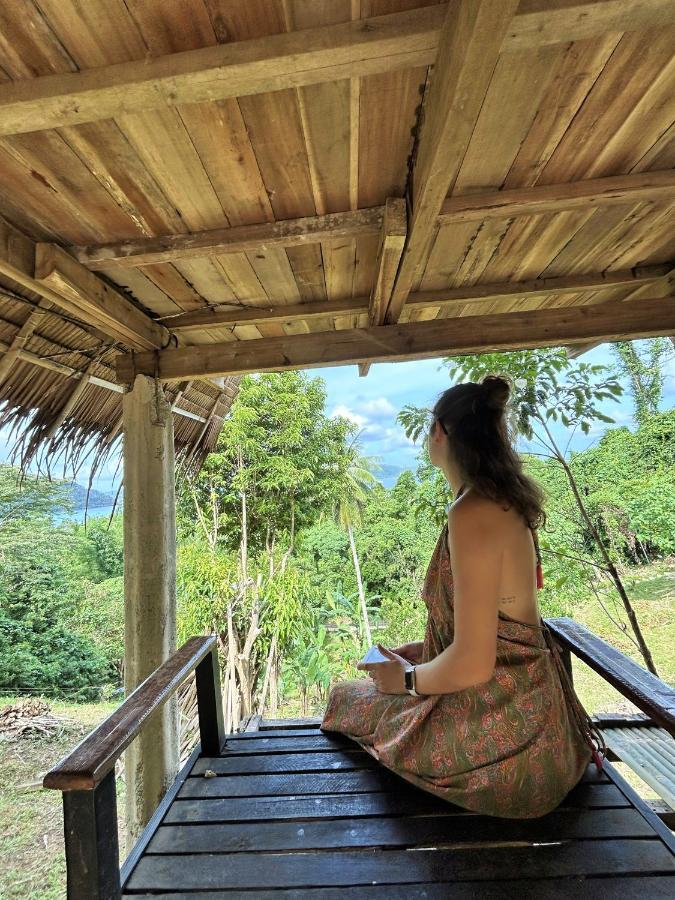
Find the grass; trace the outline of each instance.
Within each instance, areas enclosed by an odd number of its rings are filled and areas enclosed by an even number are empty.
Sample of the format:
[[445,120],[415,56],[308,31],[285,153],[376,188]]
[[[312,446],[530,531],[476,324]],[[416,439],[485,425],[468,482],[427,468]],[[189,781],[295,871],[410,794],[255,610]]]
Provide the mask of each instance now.
[[[61,792],[34,788],[46,771],[74,746],[114,708],[112,703],[82,704],[51,702],[52,712],[69,720],[69,724],[56,735],[48,737],[23,737],[17,741],[0,741],[0,769],[3,775],[0,786],[0,900],[61,900],[65,895],[65,867]],[[17,701],[17,697],[0,697],[0,707]]]
[[[69,718],[71,724],[58,735],[47,738],[23,738],[14,742],[0,742],[0,767],[3,777],[0,787],[0,900],[61,900],[65,895],[65,865],[63,849],[61,796],[59,792],[29,788],[63,755],[114,708],[113,703],[83,704],[53,702],[53,713]],[[646,568],[638,578],[627,578],[626,585],[661,678],[675,685],[675,560]],[[576,691],[589,713],[627,711],[635,708],[582,662],[574,660],[574,678]],[[575,612],[575,617],[597,634],[643,665],[640,654],[627,636],[615,627],[596,600]],[[618,764],[622,773],[643,797],[654,798],[654,792],[622,764]],[[303,715],[298,698],[289,698],[280,705],[278,717],[298,717]],[[609,597],[602,599],[613,618],[626,618],[613,600]],[[311,703],[307,715],[321,716],[324,708]],[[12,697],[0,697],[0,706],[17,699]],[[118,796],[118,814],[123,811],[123,803]]]

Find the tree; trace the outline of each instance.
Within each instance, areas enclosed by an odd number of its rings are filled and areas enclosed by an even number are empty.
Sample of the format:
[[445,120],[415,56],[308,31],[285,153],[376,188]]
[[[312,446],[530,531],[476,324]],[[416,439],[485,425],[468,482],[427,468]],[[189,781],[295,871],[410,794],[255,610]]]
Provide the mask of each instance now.
[[[584,490],[578,483],[565,451],[557,443],[551,429],[552,423],[559,421],[573,431],[578,427],[586,435],[595,421],[613,423],[612,419],[597,407],[603,400],[616,400],[622,393],[621,385],[606,366],[572,362],[562,348],[545,349],[451,357],[444,360],[452,377],[477,381],[489,374],[507,375],[515,386],[510,406],[512,413],[512,428],[530,440],[536,440],[549,458],[553,459],[563,470],[578,509],[589,535],[600,554],[606,571],[620,596],[640,651],[647,667],[652,673],[657,674],[651,653],[645,641],[635,613],[610,552],[587,508],[583,498]],[[412,412],[407,415],[407,431],[420,433],[426,414],[420,410],[416,417]]]
[[372,637],[360,564],[354,537],[354,527],[362,524],[362,511],[366,501],[367,492],[378,482],[373,473],[380,466],[374,459],[362,456],[356,438],[349,447],[349,463],[343,470],[340,491],[333,508],[333,514],[339,526],[347,532],[355,571],[365,634],[368,645],[372,645]]
[[635,419],[641,424],[651,415],[657,413],[662,395],[664,376],[662,364],[670,349],[666,338],[657,338],[643,341],[626,341],[614,343],[612,347],[620,377],[625,377],[629,382],[635,406]]
[[[218,588],[224,603],[224,615],[214,622],[214,628],[221,636],[226,660],[226,696],[233,696],[233,720],[238,722],[236,708],[241,699],[245,713],[252,711],[253,693],[266,656],[265,675],[259,702],[262,710],[269,687],[272,712],[275,716],[281,656],[290,645],[292,632],[302,614],[309,581],[290,563],[298,529],[313,523],[322,512],[333,509],[351,462],[346,443],[356,426],[342,418],[328,418],[325,412],[325,387],[323,381],[295,371],[246,377],[240,382],[240,390],[222,430],[216,452],[210,454],[197,478],[179,484],[180,532],[205,536],[212,561],[203,566],[219,566],[224,556],[236,560],[236,575]],[[235,671],[239,682],[235,690]]]

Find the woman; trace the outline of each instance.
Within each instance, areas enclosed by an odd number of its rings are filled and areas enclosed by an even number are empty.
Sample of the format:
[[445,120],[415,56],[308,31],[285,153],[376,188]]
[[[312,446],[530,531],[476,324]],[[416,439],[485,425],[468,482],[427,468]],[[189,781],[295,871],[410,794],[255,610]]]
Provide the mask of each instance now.
[[[541,491],[525,474],[509,439],[506,418],[509,383],[499,376],[489,376],[480,383],[459,384],[445,391],[435,405],[427,442],[431,463],[442,470],[455,496],[431,559],[421,593],[429,611],[424,640],[390,650],[379,645],[388,662],[356,665],[371,677],[340,682],[331,690],[321,729],[347,734],[385,766],[419,787],[475,812],[510,818],[536,818],[554,809],[581,778],[593,754],[599,769],[605,743],[576,697],[553,640],[540,615],[536,595],[542,579],[535,529],[544,522]],[[404,672],[414,666],[414,696],[406,690]]]

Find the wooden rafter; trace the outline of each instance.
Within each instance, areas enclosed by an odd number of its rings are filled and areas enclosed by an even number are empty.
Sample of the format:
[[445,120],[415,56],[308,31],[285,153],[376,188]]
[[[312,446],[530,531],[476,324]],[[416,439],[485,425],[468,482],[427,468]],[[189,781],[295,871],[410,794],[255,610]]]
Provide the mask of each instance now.
[[[645,297],[648,291],[651,296],[655,293],[662,296],[667,296],[675,293],[675,267],[671,264],[660,267],[664,270],[660,278],[654,280],[650,286],[644,285],[636,285],[634,290],[627,296],[623,298],[623,302],[639,301]],[[577,358],[598,346],[599,342],[595,340],[583,344],[567,347],[567,355],[571,358]],[[675,346],[675,341],[671,336],[671,340]]]
[[659,298],[632,303],[618,302],[488,316],[465,317],[334,331],[327,334],[306,334],[196,346],[150,353],[126,354],[117,356],[117,376],[122,383],[129,384],[135,374],[157,374],[161,380],[173,381],[188,378],[357,363],[367,359],[387,361],[520,348],[551,346],[578,341],[599,340],[619,340],[628,337],[669,335],[675,333],[675,297]]
[[[369,302],[368,317],[370,326],[383,324],[404,246],[407,228],[407,213],[405,200],[389,198],[386,202],[377,257],[375,276]],[[364,376],[368,373],[370,362],[364,362],[359,365],[359,375]]]
[[411,290],[419,267],[427,257],[445,198],[452,191],[478,117],[508,27],[518,6],[518,0],[459,0],[449,6],[444,23],[429,91],[423,105],[419,135],[409,184],[410,206],[407,241],[385,319],[386,323],[396,323]]
[[518,11],[505,37],[503,48],[504,52],[517,52],[537,46],[590,39],[610,31],[626,32],[665,26],[675,20],[675,7],[671,0],[589,0],[553,0],[521,0]]
[[570,183],[536,186],[450,197],[444,201],[439,218],[439,225],[455,224],[493,219],[556,213],[591,207],[635,204],[643,202],[668,202],[675,199],[675,169],[589,179]]
[[[603,291],[609,288],[648,285],[661,278],[670,271],[670,263],[605,273],[543,278],[520,282],[487,283],[410,294],[405,309],[441,308],[445,312],[472,302],[509,300],[519,298],[532,298],[586,291]],[[219,326],[250,325],[302,321],[341,315],[360,315],[369,312],[369,297],[362,297],[330,301],[248,308],[223,306],[178,314],[165,320],[173,332],[180,333],[185,331],[207,329]]]
[[[115,118],[124,113],[254,94],[432,64],[436,56],[446,5],[440,4],[386,15],[223,44],[146,59],[103,66],[82,72],[48,75],[3,84],[0,88],[0,134],[7,135]],[[500,38],[502,52],[515,52],[544,45],[584,40],[612,31],[624,32],[665,26],[675,21],[675,6],[671,0],[580,0],[550,4],[552,0],[522,0],[517,14]],[[495,8],[507,5],[507,0],[495,0]]]
[[10,373],[14,365],[19,359],[21,353],[50,307],[50,303],[43,299],[29,314],[27,319],[18,330],[3,356],[0,359],[0,387]]
[[61,299],[60,305],[69,311],[76,310],[80,318],[112,337],[135,349],[159,348],[168,345],[171,336],[166,328],[153,320],[143,312],[135,307],[118,291],[106,284],[56,244],[38,243],[36,247],[35,279],[48,287]]

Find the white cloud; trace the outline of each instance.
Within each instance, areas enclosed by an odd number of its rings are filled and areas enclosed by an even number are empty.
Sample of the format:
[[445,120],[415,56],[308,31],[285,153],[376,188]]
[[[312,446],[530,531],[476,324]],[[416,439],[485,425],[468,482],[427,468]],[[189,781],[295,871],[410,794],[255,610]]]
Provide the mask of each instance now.
[[367,401],[360,405],[360,409],[368,416],[374,419],[384,419],[392,417],[396,414],[396,409],[386,397],[379,397],[372,400]]
[[366,426],[367,421],[366,417],[355,412],[344,405],[340,404],[334,408],[330,415],[330,418],[340,416],[353,422],[360,427]]

